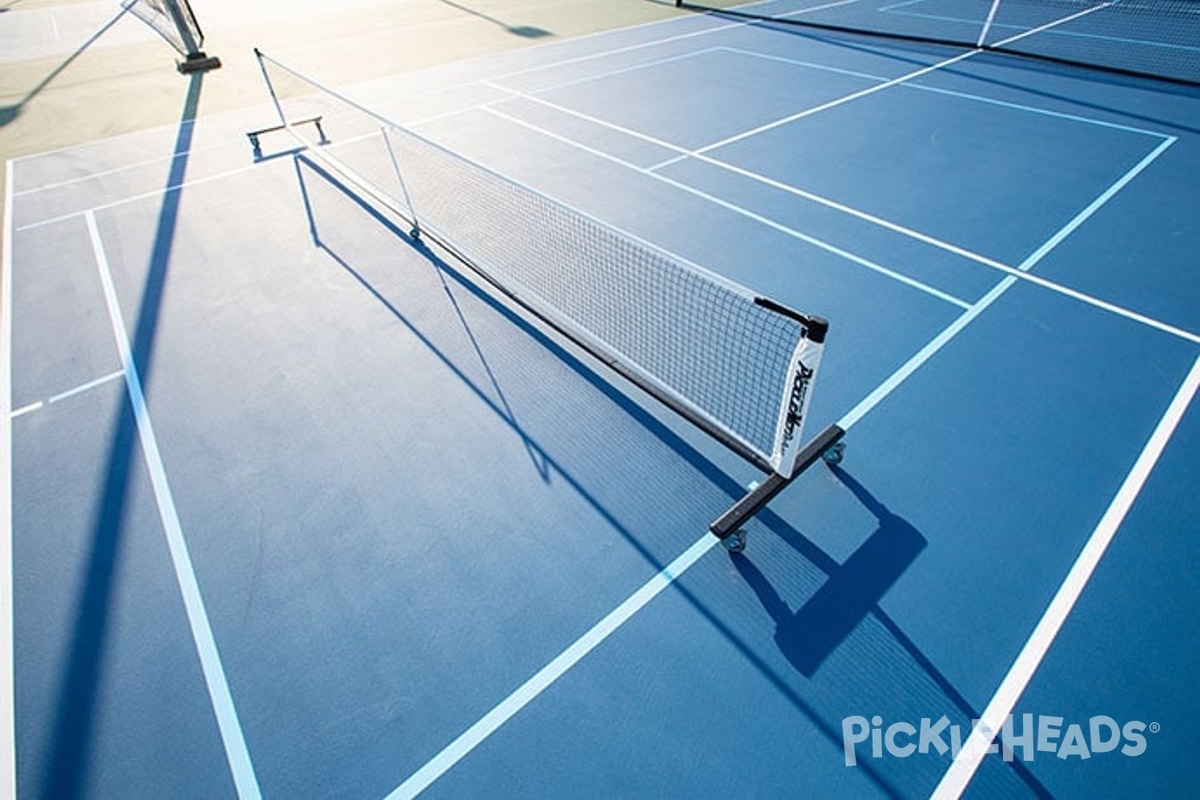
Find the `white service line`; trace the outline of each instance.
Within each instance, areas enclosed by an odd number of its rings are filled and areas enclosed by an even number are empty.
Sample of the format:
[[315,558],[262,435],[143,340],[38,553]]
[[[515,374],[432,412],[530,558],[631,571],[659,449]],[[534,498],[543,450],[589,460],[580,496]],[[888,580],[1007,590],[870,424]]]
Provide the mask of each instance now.
[[0,797],[17,797],[16,786],[15,725],[13,636],[12,533],[13,535],[11,367],[12,317],[12,267],[14,162],[10,159],[6,161],[3,224],[3,249],[0,258],[0,418],[0,524],[3,528],[0,532]]
[[15,419],[41,409],[47,405],[65,400],[85,392],[123,376],[123,371],[117,371],[108,375],[95,379],[53,396],[44,401],[39,400],[11,411],[10,418]]
[[961,796],[980,765],[990,745],[1019,700],[1086,586],[1161,456],[1200,385],[1200,357],[1198,357],[1156,427],[1133,466],[1011,667],[983,712],[981,718],[943,776],[932,796],[936,800],[955,800]]
[[138,435],[178,584],[232,775],[239,799],[260,798],[261,794],[192,563],[149,413],[138,369],[135,362],[109,265],[94,214],[89,210],[84,214],[99,273],[115,340],[123,367],[122,371],[136,423]]
[[180,183],[110,201],[93,207],[27,223],[16,228],[17,233],[61,222],[81,216],[150,198],[158,198],[180,190],[220,180],[250,171],[260,166],[256,163],[203,177],[184,181]]

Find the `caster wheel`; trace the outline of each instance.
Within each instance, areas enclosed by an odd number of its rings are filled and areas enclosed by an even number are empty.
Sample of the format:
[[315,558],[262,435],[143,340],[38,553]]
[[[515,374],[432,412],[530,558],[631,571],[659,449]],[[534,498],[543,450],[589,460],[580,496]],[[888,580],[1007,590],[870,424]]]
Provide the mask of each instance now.
[[840,464],[844,458],[845,448],[845,443],[839,442],[826,449],[822,455],[823,459],[827,464],[834,465]]
[[746,546],[746,534],[742,531],[738,529],[721,541],[726,550],[732,553],[739,553],[743,552]]

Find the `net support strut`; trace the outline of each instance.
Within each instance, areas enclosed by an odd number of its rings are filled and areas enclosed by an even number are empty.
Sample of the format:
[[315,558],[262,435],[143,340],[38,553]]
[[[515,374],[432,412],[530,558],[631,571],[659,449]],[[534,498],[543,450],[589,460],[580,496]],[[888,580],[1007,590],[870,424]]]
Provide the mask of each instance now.
[[785,476],[773,471],[760,483],[755,486],[740,500],[710,525],[710,532],[724,541],[737,534],[745,523],[760,511],[796,478],[817,461],[844,436],[844,431],[835,424],[830,424],[798,452],[794,473]]

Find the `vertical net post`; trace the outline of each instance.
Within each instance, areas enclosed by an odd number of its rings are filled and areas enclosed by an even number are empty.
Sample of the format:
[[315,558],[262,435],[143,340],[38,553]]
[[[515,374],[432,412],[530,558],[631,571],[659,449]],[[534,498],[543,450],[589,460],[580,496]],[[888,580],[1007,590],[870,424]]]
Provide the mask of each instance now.
[[396,177],[399,184],[404,201],[408,206],[412,227],[410,234],[413,239],[420,239],[421,233],[420,224],[406,183],[386,127],[381,125],[380,130]]
[[264,61],[265,55],[256,47],[254,53],[264,80],[266,86],[273,105],[279,117],[281,125],[286,126],[288,123],[281,103]]
[[201,72],[221,67],[220,58],[206,55],[202,49],[203,37],[188,0],[164,0],[164,4],[169,15],[178,32],[184,46],[185,60],[179,63],[178,68],[181,73]]
[[834,447],[845,434],[837,424],[830,424],[808,443],[803,443],[802,434],[812,397],[812,390],[822,356],[829,323],[822,318],[798,315],[785,307],[760,297],[756,302],[771,310],[800,319],[805,327],[805,334],[797,344],[789,369],[785,390],[779,413],[771,462],[773,470],[764,480],[751,488],[746,495],[710,525],[710,532],[722,540],[728,550],[739,553],[745,546],[745,536],[741,529],[744,524],[761,510],[796,478]]

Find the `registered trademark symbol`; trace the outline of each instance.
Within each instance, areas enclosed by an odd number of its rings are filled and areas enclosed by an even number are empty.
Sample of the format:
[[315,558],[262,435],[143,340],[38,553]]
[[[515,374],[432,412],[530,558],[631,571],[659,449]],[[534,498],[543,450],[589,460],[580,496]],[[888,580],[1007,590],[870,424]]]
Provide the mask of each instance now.
[[1161,729],[1161,725],[1157,722],[1152,722],[1149,726],[1149,731],[1152,733],[1158,733]]

